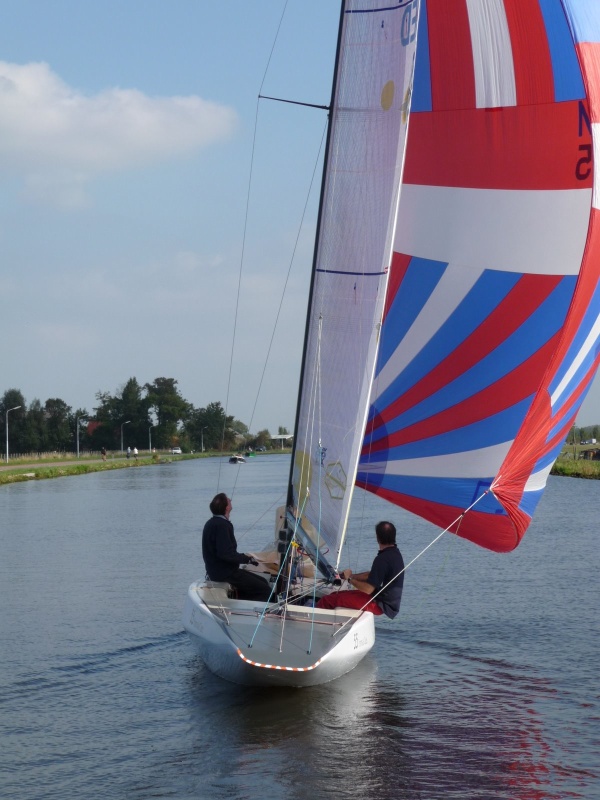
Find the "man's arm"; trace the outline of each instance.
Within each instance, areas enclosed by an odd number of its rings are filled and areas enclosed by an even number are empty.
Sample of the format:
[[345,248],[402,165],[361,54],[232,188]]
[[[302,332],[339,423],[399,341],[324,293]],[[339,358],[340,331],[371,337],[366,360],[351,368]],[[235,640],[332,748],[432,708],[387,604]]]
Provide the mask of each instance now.
[[362,591],[370,595],[375,591],[375,587],[366,581],[370,573],[366,572],[356,574],[352,574],[352,570],[348,569],[339,574],[344,578],[356,589]]
[[361,580],[358,576],[352,575],[348,580],[351,585],[356,589],[370,595],[375,591],[375,587],[373,586],[365,580]]

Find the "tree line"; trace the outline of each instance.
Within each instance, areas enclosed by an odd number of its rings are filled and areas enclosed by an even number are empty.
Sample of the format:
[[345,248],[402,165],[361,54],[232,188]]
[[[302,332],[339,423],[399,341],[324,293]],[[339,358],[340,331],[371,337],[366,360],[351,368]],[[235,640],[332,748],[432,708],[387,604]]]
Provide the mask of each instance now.
[[593,426],[579,427],[573,426],[568,434],[566,442],[568,444],[578,444],[590,441],[593,439],[600,442],[600,425],[594,425]]
[[[43,405],[39,399],[34,399],[28,405],[20,389],[10,389],[5,391],[0,401],[0,417],[5,424],[9,413],[9,449],[11,454],[46,452],[76,452],[78,439],[80,450],[100,451],[102,447],[112,450],[136,446],[139,450],[154,448],[158,450],[179,446],[186,452],[205,450],[229,451],[241,447],[271,446],[271,437],[267,428],[252,436],[244,423],[226,414],[220,402],[213,402],[202,408],[196,408],[182,397],[175,379],[162,377],[141,385],[134,376],[113,394],[102,390],[95,395],[98,405],[90,411],[84,408],[74,409],[60,398],[48,398]],[[6,451],[6,424],[1,425],[2,452]]]

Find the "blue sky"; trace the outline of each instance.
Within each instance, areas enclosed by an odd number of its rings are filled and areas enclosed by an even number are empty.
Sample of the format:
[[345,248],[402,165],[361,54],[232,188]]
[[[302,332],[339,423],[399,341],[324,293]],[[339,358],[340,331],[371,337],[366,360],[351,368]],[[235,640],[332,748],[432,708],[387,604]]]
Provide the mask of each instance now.
[[[177,378],[182,395],[197,407],[227,399],[230,355],[243,246],[240,305],[227,410],[255,430],[293,425],[319,181],[308,195],[325,125],[325,112],[264,101],[260,103],[246,238],[244,226],[258,93],[321,104],[329,102],[339,7],[338,0],[290,0],[276,40],[285,0],[103,0],[102,4],[81,0],[4,0],[0,42],[0,245],[2,249],[2,278],[0,282],[0,338],[4,342],[0,391],[18,387],[28,401],[58,396],[74,408],[94,408],[96,391],[116,392],[131,376],[143,383],[162,376]],[[287,273],[295,251],[289,281],[261,393],[256,396]],[[597,385],[579,414],[579,425],[599,422]]]
[[[93,409],[97,390],[114,392],[132,375],[142,383],[161,376],[177,378],[183,396],[198,407],[226,397],[258,95],[285,4],[276,0],[207,2],[187,0],[106,0],[102,2],[5,0],[0,38],[0,171],[0,237],[2,260],[0,335],[5,343],[0,391],[16,387],[30,400],[61,396],[70,406]],[[243,265],[241,297],[228,411],[257,429],[293,425],[318,188],[315,184],[302,228],[302,215],[325,124],[326,112],[261,101]],[[263,85],[263,93],[325,105],[329,100],[339,7],[336,0],[290,0]],[[301,231],[277,334],[254,415],[258,384],[298,232]]]

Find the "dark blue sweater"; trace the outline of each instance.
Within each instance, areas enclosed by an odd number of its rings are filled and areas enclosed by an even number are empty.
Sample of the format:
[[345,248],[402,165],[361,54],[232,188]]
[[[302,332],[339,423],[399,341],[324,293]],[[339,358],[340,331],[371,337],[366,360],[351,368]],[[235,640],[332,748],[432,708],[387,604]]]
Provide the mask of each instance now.
[[203,557],[209,579],[216,581],[227,581],[234,574],[241,564],[249,563],[250,557],[243,553],[237,553],[237,544],[232,523],[223,516],[213,516],[205,525],[203,530],[202,545]]
[[[373,562],[367,581],[378,592],[382,587],[387,586],[381,593],[375,597],[375,601],[389,618],[394,618],[399,613],[404,577],[404,573],[398,575],[404,568],[403,558],[398,548],[394,546],[385,548],[379,551]],[[391,581],[390,586],[386,585]]]

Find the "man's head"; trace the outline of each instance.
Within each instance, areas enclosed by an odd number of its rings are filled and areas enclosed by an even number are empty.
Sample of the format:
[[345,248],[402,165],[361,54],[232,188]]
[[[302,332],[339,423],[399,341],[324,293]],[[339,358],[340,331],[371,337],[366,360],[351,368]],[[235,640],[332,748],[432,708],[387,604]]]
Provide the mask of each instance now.
[[391,522],[385,521],[380,521],[375,528],[377,541],[380,545],[387,546],[396,544],[396,528]]
[[227,510],[230,505],[230,501],[226,493],[219,493],[214,497],[209,506],[211,511],[215,515],[219,515],[224,516]]

